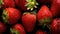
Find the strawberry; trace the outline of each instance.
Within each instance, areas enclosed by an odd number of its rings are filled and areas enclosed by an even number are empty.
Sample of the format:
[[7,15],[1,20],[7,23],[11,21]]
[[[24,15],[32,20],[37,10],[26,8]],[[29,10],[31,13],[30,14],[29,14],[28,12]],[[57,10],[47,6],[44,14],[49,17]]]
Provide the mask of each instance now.
[[51,26],[51,28],[52,34],[60,34],[60,18],[57,18],[53,20]]
[[0,8],[4,7],[3,8],[11,7],[15,7],[15,4],[13,0],[0,0]]
[[6,27],[1,21],[0,24],[0,34],[6,31]]
[[35,15],[31,13],[27,12],[23,14],[22,18],[22,22],[24,26],[27,31],[28,32],[32,32],[35,26],[36,22],[36,15]]
[[30,10],[28,9],[33,10],[34,7],[37,8],[36,4],[37,5],[39,4],[35,1],[37,0],[15,0],[16,5],[20,8],[25,11],[26,10]]
[[59,16],[60,12],[60,0],[52,0],[51,9],[51,11],[54,17]]
[[35,0],[39,3],[48,4],[52,2],[52,0]]
[[39,23],[39,25],[40,25],[44,26],[49,24],[51,22],[52,16],[52,15],[48,7],[44,5],[43,5],[39,11],[38,11],[37,15],[37,19]]
[[10,29],[11,33],[12,34],[26,34],[26,33],[23,26],[20,24],[16,24]]
[[17,9],[13,8],[7,8],[3,10],[2,17],[4,22],[10,24],[14,24],[19,20],[21,13],[22,12]]
[[35,33],[38,34],[47,34],[47,33],[41,30],[39,30]]

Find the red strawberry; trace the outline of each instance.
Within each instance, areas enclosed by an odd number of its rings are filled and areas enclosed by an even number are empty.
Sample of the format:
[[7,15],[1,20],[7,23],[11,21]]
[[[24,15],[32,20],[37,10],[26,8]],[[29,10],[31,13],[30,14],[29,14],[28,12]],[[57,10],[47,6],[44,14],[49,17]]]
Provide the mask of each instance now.
[[47,34],[47,33],[41,30],[39,30],[35,33],[38,34]]
[[52,2],[52,0],[36,0],[37,2],[45,4],[48,4]]
[[0,8],[4,7],[3,8],[11,7],[15,7],[15,4],[13,0],[0,0]]
[[34,0],[15,0],[16,5],[23,10],[30,10],[28,9],[33,10],[34,6],[36,9],[37,7],[35,6],[39,4]]
[[52,34],[60,34],[60,18],[55,18],[57,19],[54,19],[51,25],[51,28]]
[[52,2],[51,11],[54,17],[59,16],[60,12],[60,0],[53,0]]
[[21,15],[21,13],[18,9],[12,8],[5,8],[7,9],[3,10],[2,19],[3,17],[4,22],[8,22],[10,24],[15,24],[19,19]]
[[36,15],[32,14],[28,12],[26,13],[24,13],[22,17],[22,22],[25,28],[28,32],[32,32],[35,26],[36,22]]
[[38,10],[37,16],[37,20],[38,20],[40,25],[46,25],[51,22],[52,16],[52,15],[48,7],[44,5],[43,5],[39,11]]
[[1,21],[0,24],[0,34],[4,32],[5,32],[6,28],[6,27]]
[[11,34],[15,34],[13,33],[18,34],[26,34],[26,33],[23,26],[21,24],[17,24],[13,26],[14,27],[10,29],[11,33]]

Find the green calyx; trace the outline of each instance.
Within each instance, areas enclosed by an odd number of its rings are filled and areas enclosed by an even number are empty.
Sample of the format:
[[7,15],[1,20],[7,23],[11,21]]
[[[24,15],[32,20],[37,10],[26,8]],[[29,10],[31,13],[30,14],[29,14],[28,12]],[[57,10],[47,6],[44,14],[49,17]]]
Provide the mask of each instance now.
[[4,4],[3,0],[0,0],[0,7],[1,9],[1,5]]
[[25,15],[28,13],[36,15],[36,12],[32,11],[33,12],[26,12],[22,14]]
[[10,28],[11,33],[14,34],[20,34],[20,32],[14,29]]
[[51,20],[51,18],[49,17],[47,18],[45,18],[41,20],[39,20],[39,25],[44,25],[45,26],[50,24]]
[[6,23],[8,23],[8,14],[6,10],[3,10],[2,17],[3,21]]
[[39,25],[41,25],[44,31],[45,26],[46,27],[47,27],[51,33],[51,27],[50,26],[51,22],[51,18],[49,17],[47,18],[46,18],[39,20]]
[[23,15],[25,15],[30,12],[24,12]]
[[27,8],[27,10],[31,10],[32,12],[33,8],[37,8],[37,6],[35,6],[39,4],[35,1],[37,0],[26,0],[27,2],[27,4],[25,5]]
[[29,13],[36,15],[36,12],[32,11],[32,12]]

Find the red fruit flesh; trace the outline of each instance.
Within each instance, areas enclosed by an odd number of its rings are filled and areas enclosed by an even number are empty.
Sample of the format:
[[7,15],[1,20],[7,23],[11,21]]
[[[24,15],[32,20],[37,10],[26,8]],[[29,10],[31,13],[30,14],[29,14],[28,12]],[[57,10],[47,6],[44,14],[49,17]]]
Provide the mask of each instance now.
[[38,13],[37,12],[37,16],[38,20],[45,18],[51,17],[52,19],[52,15],[48,7],[46,6],[42,6]]
[[0,24],[0,33],[1,33],[5,32],[6,28],[6,27],[1,21]]
[[3,4],[4,2],[3,7],[4,8],[11,7],[15,7],[15,4],[13,0],[3,0]]
[[38,34],[48,34],[46,32],[39,30],[35,33]]
[[57,19],[54,19],[51,25],[51,28],[52,34],[60,34],[60,18],[55,18]]
[[7,8],[4,10],[6,10],[8,14],[7,17],[8,15],[8,20],[9,24],[14,24],[19,20],[21,15],[21,11],[18,10],[14,8]]
[[20,34],[26,34],[26,33],[23,26],[20,24],[15,24],[17,25],[13,26],[14,29],[18,31],[19,31]]
[[51,11],[54,17],[59,16],[60,12],[60,0],[52,0],[52,2]]
[[23,10],[27,10],[27,8],[25,6],[26,2],[27,4],[26,0],[15,0],[16,5]]
[[25,28],[28,32],[32,32],[35,26],[36,22],[36,15],[29,13],[25,13],[27,14],[23,14],[22,18],[22,22]]

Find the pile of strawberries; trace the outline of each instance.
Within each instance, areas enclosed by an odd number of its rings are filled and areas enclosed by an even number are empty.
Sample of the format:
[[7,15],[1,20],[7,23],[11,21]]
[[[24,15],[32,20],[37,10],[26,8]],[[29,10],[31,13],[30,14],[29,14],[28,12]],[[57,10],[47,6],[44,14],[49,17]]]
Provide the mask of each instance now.
[[60,13],[60,0],[0,0],[0,34],[60,34],[60,15],[59,17]]

